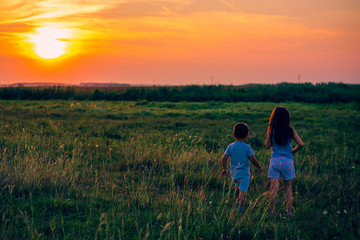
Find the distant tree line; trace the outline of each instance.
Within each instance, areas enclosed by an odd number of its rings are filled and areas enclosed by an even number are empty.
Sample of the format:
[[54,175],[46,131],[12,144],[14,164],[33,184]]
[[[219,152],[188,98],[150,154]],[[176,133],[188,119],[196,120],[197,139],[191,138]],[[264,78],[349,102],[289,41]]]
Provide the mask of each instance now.
[[239,86],[225,85],[210,85],[202,86],[198,85],[180,86],[163,86],[141,87],[90,88],[75,86],[32,87],[6,87],[0,88],[0,99],[37,100],[49,100],[53,99],[74,100],[125,100],[170,101],[175,102],[184,101],[193,101],[197,102],[210,101],[216,101],[237,102],[241,101],[254,102],[262,102],[266,101],[277,102],[291,101],[302,102],[333,103],[331,102],[360,102],[360,85],[356,84],[330,83],[313,84],[309,83],[300,84],[286,83],[274,84],[276,85],[264,84],[259,84]]

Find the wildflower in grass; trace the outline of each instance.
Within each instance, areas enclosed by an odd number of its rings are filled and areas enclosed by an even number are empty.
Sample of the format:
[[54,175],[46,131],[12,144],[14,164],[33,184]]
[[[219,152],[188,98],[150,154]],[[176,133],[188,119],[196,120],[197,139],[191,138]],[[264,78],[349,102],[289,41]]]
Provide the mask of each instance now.
[[325,209],[322,214],[324,215],[328,215],[326,214],[328,213]]
[[341,214],[340,211],[338,211],[336,212],[340,215]]
[[346,214],[347,214],[347,211],[345,210],[342,211]]
[[94,146],[97,148],[100,146],[98,145]]

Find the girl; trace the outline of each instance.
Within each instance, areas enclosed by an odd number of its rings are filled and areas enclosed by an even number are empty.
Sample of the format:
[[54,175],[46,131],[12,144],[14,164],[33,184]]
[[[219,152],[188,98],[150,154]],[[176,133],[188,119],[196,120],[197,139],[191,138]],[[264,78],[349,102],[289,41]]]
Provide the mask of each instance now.
[[[291,180],[295,178],[295,172],[293,160],[293,155],[303,147],[303,142],[296,132],[294,128],[291,127],[290,122],[290,115],[287,109],[283,107],[276,107],[272,112],[269,122],[266,138],[265,147],[268,148],[272,147],[271,159],[269,167],[268,176],[270,180],[269,204],[270,216],[275,216],[275,209],[276,197],[279,187],[279,180],[281,176],[283,178],[283,182],[285,195],[286,209],[288,215],[293,216],[292,209],[292,205],[293,197],[291,185]],[[293,138],[298,145],[292,149],[291,142]]]

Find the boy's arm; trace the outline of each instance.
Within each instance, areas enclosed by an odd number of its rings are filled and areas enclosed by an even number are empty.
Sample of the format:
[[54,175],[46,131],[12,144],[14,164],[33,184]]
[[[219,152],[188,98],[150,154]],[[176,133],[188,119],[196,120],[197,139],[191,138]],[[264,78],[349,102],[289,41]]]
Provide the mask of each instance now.
[[258,168],[259,173],[260,173],[264,170],[263,169],[261,165],[256,158],[254,154],[253,156],[252,156],[249,158],[252,163]]
[[223,169],[221,173],[222,176],[227,175],[228,170],[227,169],[227,163],[229,156],[225,154],[224,154],[222,158],[222,167]]

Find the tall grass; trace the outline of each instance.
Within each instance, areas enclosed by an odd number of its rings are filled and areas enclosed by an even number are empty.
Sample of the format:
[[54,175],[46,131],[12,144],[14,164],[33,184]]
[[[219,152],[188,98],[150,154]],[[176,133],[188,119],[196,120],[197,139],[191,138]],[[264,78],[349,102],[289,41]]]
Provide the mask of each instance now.
[[[230,177],[219,177],[221,166],[221,157],[227,145],[233,141],[231,129],[236,122],[245,121],[250,127],[250,143],[264,168],[268,167],[270,151],[263,148],[264,139],[268,118],[276,103],[225,103],[221,102],[199,103],[134,102],[70,101],[1,101],[0,156],[0,234],[3,239],[180,239],[321,239],[329,238],[354,239],[359,238],[359,138],[358,133],[360,112],[350,104],[317,105],[313,104],[283,103],[291,112],[294,127],[305,142],[305,148],[294,158],[297,177],[293,184],[295,218],[289,218],[282,214],[272,219],[267,214],[267,201],[268,182],[266,174],[258,175],[254,169],[245,213],[241,214],[234,209],[234,189]],[[279,214],[285,210],[283,193],[280,189],[277,207]]]

